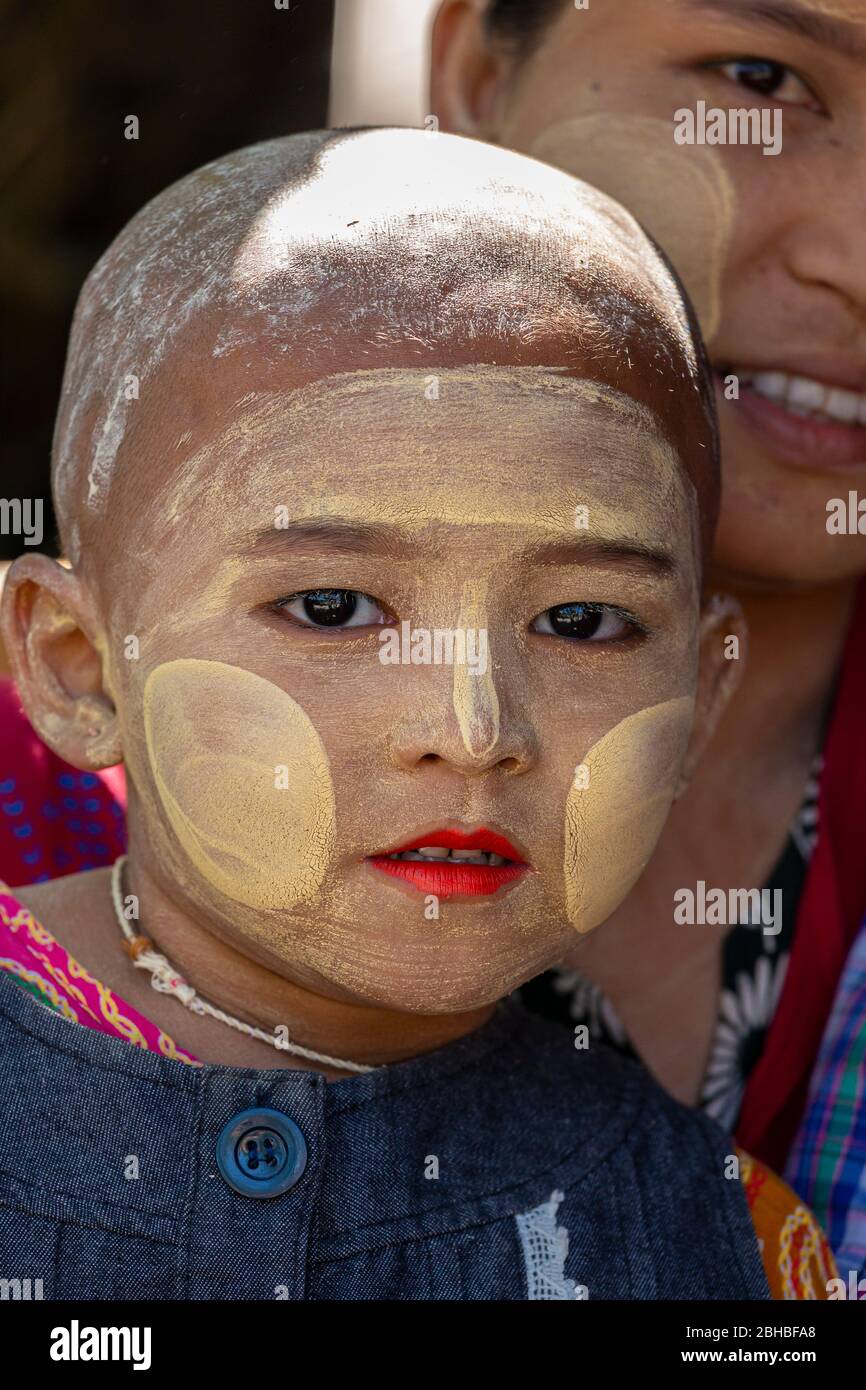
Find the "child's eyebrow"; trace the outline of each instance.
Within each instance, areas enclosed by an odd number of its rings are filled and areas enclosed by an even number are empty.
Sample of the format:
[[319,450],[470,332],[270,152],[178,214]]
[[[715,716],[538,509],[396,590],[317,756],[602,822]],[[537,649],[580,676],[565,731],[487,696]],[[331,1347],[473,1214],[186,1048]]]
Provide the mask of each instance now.
[[411,549],[411,538],[397,527],[373,523],[366,523],[332,517],[297,519],[269,527],[244,538],[236,550],[236,554],[284,554],[288,551],[309,552],[333,551],[348,554],[391,555]]
[[560,565],[598,565],[667,577],[675,574],[679,567],[674,557],[666,550],[629,539],[591,539],[587,538],[552,543],[532,548],[528,556],[534,563],[551,566]]
[[[390,557],[418,553],[418,539],[396,526],[388,524],[364,523],[341,518],[300,518],[283,526],[266,528],[246,538],[235,551],[242,555],[272,555],[283,556],[287,553],[320,553],[324,551],[346,554],[376,555]],[[611,537],[607,538],[593,537],[560,539],[530,545],[524,554],[531,563],[548,566],[587,565],[594,564],[666,577],[676,574],[678,567],[676,560],[666,549],[642,543],[631,538]]]
[[844,56],[866,61],[866,41],[862,24],[854,20],[834,17],[797,0],[685,0],[688,7],[695,10],[712,11],[724,17],[756,22],[768,28],[776,28],[811,40],[825,47],[840,51]]

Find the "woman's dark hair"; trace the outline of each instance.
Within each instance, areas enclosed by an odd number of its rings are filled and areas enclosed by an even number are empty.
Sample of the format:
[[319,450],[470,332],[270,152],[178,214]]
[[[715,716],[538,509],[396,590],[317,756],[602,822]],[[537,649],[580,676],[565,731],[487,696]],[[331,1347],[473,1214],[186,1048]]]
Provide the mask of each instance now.
[[486,16],[486,22],[489,33],[520,49],[531,48],[540,38],[543,32],[559,10],[563,8],[566,0],[491,0]]

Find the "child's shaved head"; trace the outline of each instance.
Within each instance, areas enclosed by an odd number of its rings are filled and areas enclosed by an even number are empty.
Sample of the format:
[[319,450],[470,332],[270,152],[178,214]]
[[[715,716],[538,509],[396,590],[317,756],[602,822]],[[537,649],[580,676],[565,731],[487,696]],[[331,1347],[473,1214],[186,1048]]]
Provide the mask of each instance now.
[[[346,1041],[327,1053],[378,1063],[381,1029],[441,1039],[440,1017],[466,1021],[567,955],[576,937],[605,921],[640,875],[737,679],[726,641],[744,636],[731,605],[702,601],[700,559],[707,556],[718,496],[718,461],[710,383],[678,283],[656,248],[618,204],[545,164],[472,141],[405,129],[304,135],[242,151],[185,179],[142,211],[88,279],[76,317],[56,439],[56,493],[70,568],[39,554],[19,557],[5,582],[2,632],[27,710],[56,753],[85,770],[125,762],[132,889],[177,968],[237,1015],[266,1021],[335,1017]],[[494,837],[485,862],[451,870],[419,851],[456,827]],[[262,975],[273,1004],[258,1014]],[[240,993],[226,996],[221,982],[237,975]]]
[[[302,134],[242,150],[181,180],[139,212],[96,265],[82,291],[73,327],[54,444],[55,493],[64,545],[73,561],[100,548],[114,550],[122,517],[112,516],[112,488],[123,473],[125,501],[158,488],[172,457],[208,413],[227,423],[247,393],[286,391],[343,372],[392,367],[487,365],[553,367],[612,386],[650,408],[697,489],[705,555],[718,507],[718,455],[712,389],[689,307],[668,264],[626,211],[592,188],[526,157],[456,137],[404,129]],[[220,389],[229,363],[231,388]],[[246,391],[236,390],[240,365]]]

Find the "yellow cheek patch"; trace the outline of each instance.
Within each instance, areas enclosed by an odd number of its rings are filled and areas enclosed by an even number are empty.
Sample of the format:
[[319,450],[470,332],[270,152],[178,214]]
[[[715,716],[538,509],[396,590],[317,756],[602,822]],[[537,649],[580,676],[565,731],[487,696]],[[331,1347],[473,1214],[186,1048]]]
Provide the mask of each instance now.
[[253,673],[223,663],[198,660],[175,660],[157,667],[148,675],[144,692],[144,720],[147,751],[154,779],[168,821],[194,867],[215,889],[231,899],[257,909],[285,909],[314,896],[322,884],[335,844],[335,807],[328,762],[322,742],[305,711],[280,688]]
[[674,796],[692,725],[694,702],[691,697],[681,697],[647,708],[621,721],[589,750],[566,800],[564,869],[567,915],[574,929],[584,935],[609,917],[636,882],[652,854],[668,814]]
[[705,339],[710,340],[719,328],[722,309],[722,282],[735,219],[736,201],[734,185],[716,147],[675,145],[673,123],[654,118],[600,113],[578,117],[553,125],[539,135],[528,153],[594,185],[623,204],[657,241],[670,258],[692,299]]

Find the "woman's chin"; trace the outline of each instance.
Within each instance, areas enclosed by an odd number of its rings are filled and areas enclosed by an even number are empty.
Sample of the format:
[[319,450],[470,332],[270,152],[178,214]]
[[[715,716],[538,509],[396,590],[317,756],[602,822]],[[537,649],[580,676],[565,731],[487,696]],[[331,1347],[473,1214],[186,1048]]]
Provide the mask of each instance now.
[[739,433],[735,424],[722,433],[726,460],[725,488],[713,556],[713,573],[718,583],[726,580],[768,592],[806,591],[820,585],[853,582],[866,570],[866,534],[833,534],[827,530],[828,504],[835,498],[847,499],[850,486],[836,475],[817,475],[787,467]]

